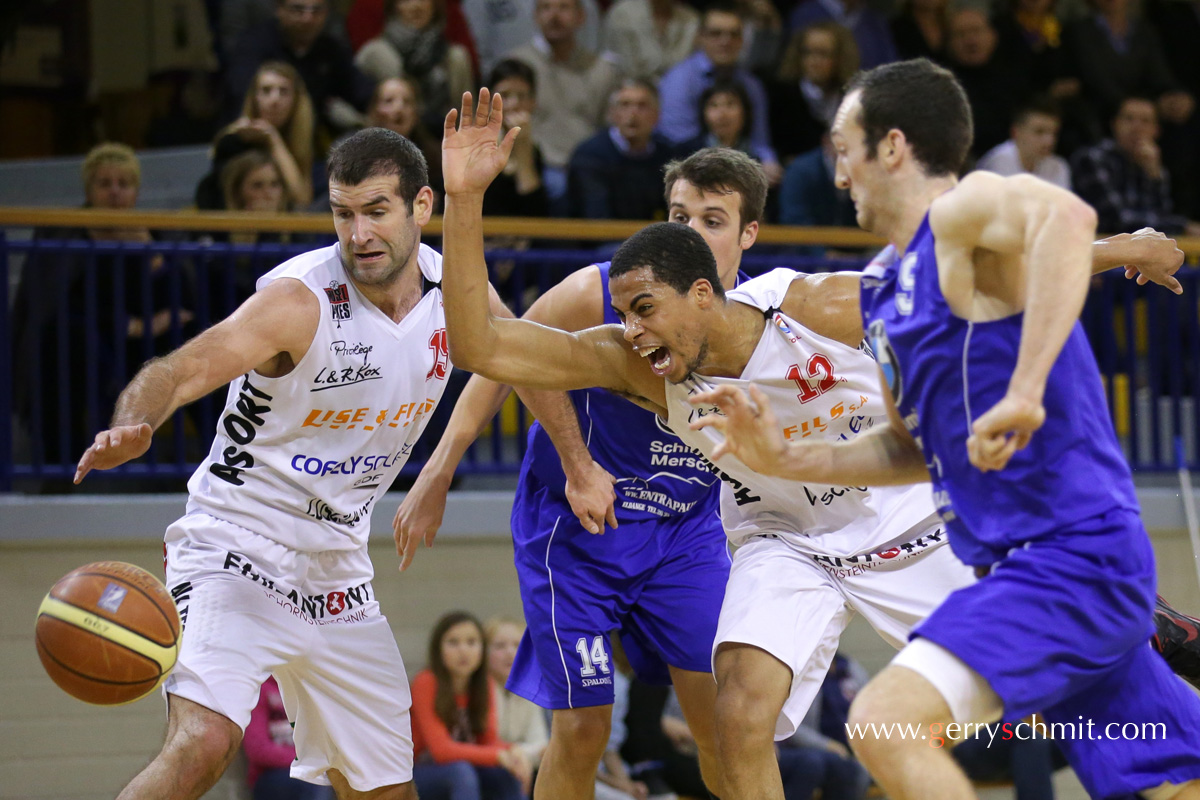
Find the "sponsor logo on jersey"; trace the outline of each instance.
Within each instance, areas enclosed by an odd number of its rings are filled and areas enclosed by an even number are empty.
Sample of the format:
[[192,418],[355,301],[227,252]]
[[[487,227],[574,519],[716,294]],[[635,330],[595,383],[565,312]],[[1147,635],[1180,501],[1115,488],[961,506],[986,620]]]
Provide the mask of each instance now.
[[341,368],[322,367],[313,381],[314,387],[310,391],[315,392],[355,385],[363,382],[382,379],[381,368],[369,363],[364,360],[361,365]]
[[274,398],[251,385],[247,375],[243,380],[234,408],[227,411],[221,422],[221,428],[234,444],[222,449],[221,463],[209,464],[209,472],[218,478],[236,486],[244,485],[242,474],[245,470],[253,467],[255,463],[253,455],[242,449],[254,441],[259,430],[265,424],[265,417],[271,410],[269,403]]
[[897,356],[889,341],[884,321],[880,318],[871,322],[867,332],[868,341],[883,374],[886,383],[896,405],[900,405],[903,398],[903,387],[902,376]]
[[437,401],[431,398],[425,400],[406,403],[400,406],[394,411],[390,409],[375,410],[369,407],[342,409],[312,408],[300,428],[311,427],[348,430],[358,428],[369,431],[384,427],[403,428],[414,422],[419,422],[424,416],[436,407]]
[[326,460],[302,454],[292,457],[290,464],[292,470],[314,476],[323,476],[333,474],[351,475],[389,469],[400,461],[408,452],[407,448],[393,453],[376,455],[354,456],[342,461]]
[[842,578],[858,575],[885,564],[897,563],[919,555],[946,541],[945,531],[939,528],[908,541],[882,551],[846,557],[815,555],[810,556],[833,577]]
[[373,345],[367,344],[360,342],[349,343],[343,340],[338,340],[331,343],[330,350],[334,355],[341,357],[355,358],[361,356],[364,362],[369,354],[374,349]]
[[309,517],[319,521],[324,521],[337,525],[343,525],[353,528],[361,521],[369,517],[370,507],[374,496],[360,507],[348,512],[339,511],[325,501],[319,498],[309,498],[305,513]]
[[868,487],[832,487],[818,495],[813,493],[807,485],[804,488],[806,497],[812,507],[816,507],[819,502],[822,506],[828,506],[834,501],[852,491],[856,491],[864,494],[868,492]]
[[[318,624],[359,621],[367,618],[366,612],[361,607],[374,600],[369,582],[364,583],[321,594],[303,596],[295,589],[276,584],[274,579],[268,577],[244,555],[227,551],[223,568],[262,586],[281,607],[306,620]],[[354,612],[345,616],[340,616],[344,612]]]
[[340,325],[341,321],[352,319],[352,312],[347,284],[336,281],[331,282],[329,286],[323,288],[331,305],[331,318]]

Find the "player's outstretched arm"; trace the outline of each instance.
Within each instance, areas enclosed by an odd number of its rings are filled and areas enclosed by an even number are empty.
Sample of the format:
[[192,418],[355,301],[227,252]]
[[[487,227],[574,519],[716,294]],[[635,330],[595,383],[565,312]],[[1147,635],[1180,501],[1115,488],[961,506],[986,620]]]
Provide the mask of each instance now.
[[319,316],[319,300],[301,282],[285,278],[274,282],[255,294],[226,319],[186,343],[176,351],[146,363],[119,396],[109,430],[101,431],[79,461],[74,481],[78,485],[91,469],[109,469],[145,454],[153,432],[176,410],[258,367],[269,367],[273,360],[286,354],[294,365],[305,355],[315,333]]
[[539,389],[572,389],[599,386],[630,394],[639,393],[630,383],[628,364],[630,353],[617,331],[600,328],[572,334],[523,320],[500,319],[489,310],[487,275],[482,236],[482,199],[486,188],[503,167],[518,129],[514,128],[500,141],[501,101],[482,88],[477,110],[469,93],[464,93],[460,127],[458,109],[450,111],[446,119],[443,146],[443,172],[446,194],[444,221],[443,290],[451,360],[459,367],[503,383]]
[[[975,421],[967,444],[970,461],[983,471],[1002,469],[1016,450],[1024,448],[1045,419],[1042,401],[1047,377],[1082,310],[1092,272],[1096,212],[1074,194],[1028,175],[1005,177],[979,172],[968,175],[955,190],[933,201],[929,221],[938,240],[939,278],[951,309],[968,319],[1024,312],[1017,360],[1005,397]],[[960,255],[989,250],[998,255],[984,268],[976,268],[972,260]]]
[[714,452],[714,462],[729,452],[756,472],[803,482],[869,486],[902,485],[928,481],[929,477],[921,452],[906,430],[888,396],[890,423],[845,443],[821,441],[787,443],[765,393],[752,384],[749,393],[727,384],[695,395],[689,401],[696,405],[716,405],[723,413],[706,415],[691,422],[691,428],[713,427],[723,434],[724,440]]
[[1177,294],[1183,294],[1183,287],[1174,276],[1183,263],[1185,255],[1178,247],[1175,240],[1152,228],[1143,228],[1131,234],[1123,233],[1097,241],[1093,246],[1093,272],[1098,274],[1119,267],[1124,268],[1126,279],[1136,279],[1140,286],[1153,281]]

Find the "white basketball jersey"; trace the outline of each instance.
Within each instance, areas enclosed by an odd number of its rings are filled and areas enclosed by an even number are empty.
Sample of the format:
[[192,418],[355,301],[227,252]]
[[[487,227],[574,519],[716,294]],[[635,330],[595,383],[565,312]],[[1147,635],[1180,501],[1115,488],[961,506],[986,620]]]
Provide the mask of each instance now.
[[[231,383],[210,453],[189,481],[189,511],[197,510],[243,527],[300,551],[347,550],[365,546],[369,532],[371,511],[378,494],[388,488],[400,470],[443,393],[450,370],[441,287],[432,287],[398,324],[363,297],[346,274],[337,244],[292,258],[259,279],[258,288],[285,277],[303,282],[320,300],[320,320],[311,346],[289,374],[273,379],[251,372]],[[431,283],[441,282],[441,255],[422,244],[417,258],[423,277]]]
[[[801,441],[810,437],[847,440],[888,420],[876,365],[870,354],[812,332],[778,311],[790,285],[800,274],[788,269],[777,269],[727,292],[728,299],[762,310],[768,324],[740,379],[692,375],[681,384],[667,383],[668,426],[691,447],[709,456],[723,437],[712,428],[693,431],[687,423],[700,416],[718,412],[714,406],[693,406],[687,401],[690,395],[725,383],[745,389],[753,382],[767,395],[786,440]],[[721,516],[729,539],[737,546],[753,535],[771,533],[810,554],[845,557],[872,552],[899,539],[918,524],[928,525],[935,513],[929,484],[899,487],[816,486],[755,473],[734,457],[727,454],[715,463],[722,481]]]

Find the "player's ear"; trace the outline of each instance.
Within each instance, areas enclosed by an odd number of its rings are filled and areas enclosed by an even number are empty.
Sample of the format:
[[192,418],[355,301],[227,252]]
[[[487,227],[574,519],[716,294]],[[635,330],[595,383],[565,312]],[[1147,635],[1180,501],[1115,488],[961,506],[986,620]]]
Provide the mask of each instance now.
[[759,230],[759,223],[755,221],[746,225],[742,230],[740,236],[739,243],[741,250],[748,250],[756,241]]
[[435,203],[435,199],[432,188],[428,186],[423,186],[418,192],[412,203],[412,215],[417,225],[422,227],[428,224],[432,215]]

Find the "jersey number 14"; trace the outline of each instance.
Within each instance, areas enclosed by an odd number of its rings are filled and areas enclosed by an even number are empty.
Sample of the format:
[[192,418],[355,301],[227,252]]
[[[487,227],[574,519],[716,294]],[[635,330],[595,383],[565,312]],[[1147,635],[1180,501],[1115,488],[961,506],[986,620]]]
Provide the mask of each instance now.
[[580,671],[582,677],[589,677],[597,675],[597,668],[605,674],[610,674],[609,657],[605,648],[604,636],[595,636],[589,651],[588,643],[585,637],[581,637],[577,640],[576,649],[581,658],[583,666]]

